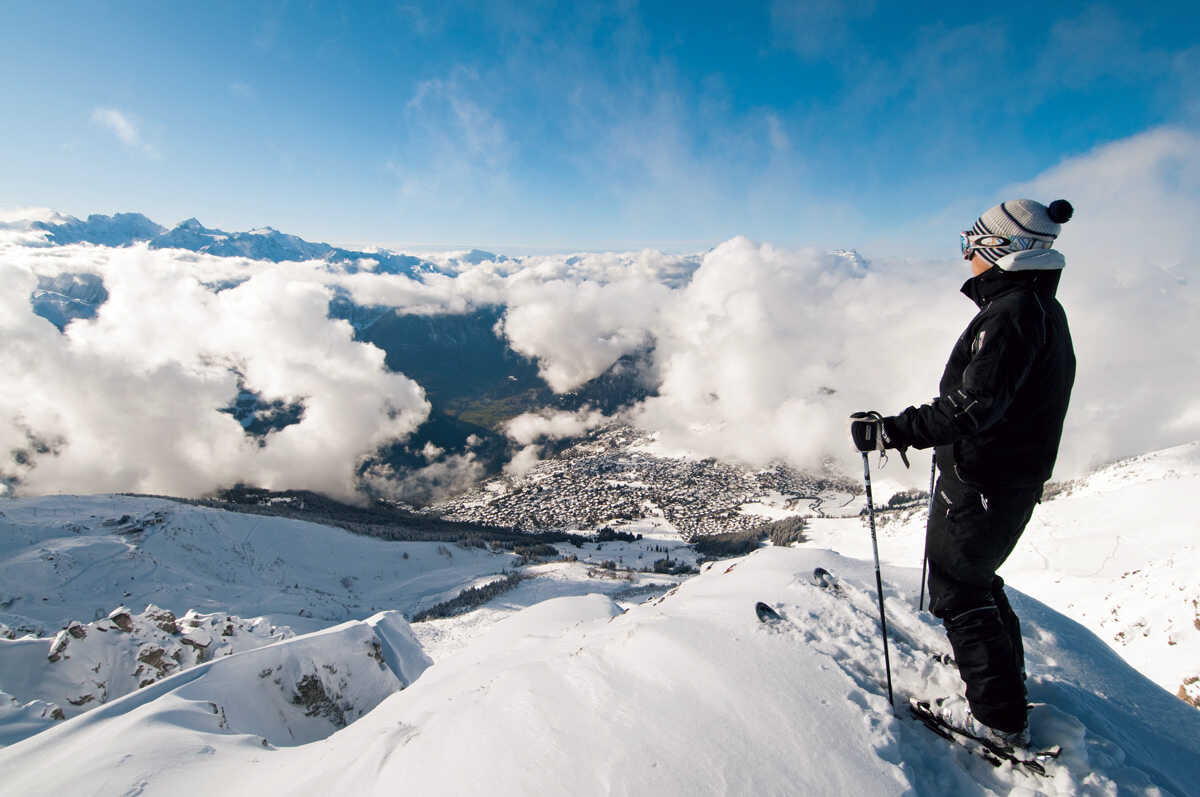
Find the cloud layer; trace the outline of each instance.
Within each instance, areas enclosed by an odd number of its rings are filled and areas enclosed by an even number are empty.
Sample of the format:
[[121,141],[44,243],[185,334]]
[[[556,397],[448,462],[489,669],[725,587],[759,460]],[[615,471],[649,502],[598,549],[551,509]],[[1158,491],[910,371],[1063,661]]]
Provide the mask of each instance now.
[[[811,469],[832,460],[853,473],[853,455],[847,452],[845,418],[851,411],[874,408],[889,414],[933,396],[948,351],[976,308],[956,290],[968,274],[962,261],[924,262],[879,258],[865,271],[848,258],[815,251],[789,251],[737,237],[706,254],[688,285],[667,289],[652,280],[631,277],[598,287],[585,282],[569,292],[557,281],[538,284],[515,296],[504,329],[514,347],[535,356],[554,388],[566,391],[648,340],[653,346],[659,392],[633,411],[632,418],[676,447],[759,464],[777,458]],[[1012,186],[997,198],[1071,199],[1077,215],[1064,229],[1059,246],[1069,261],[1059,293],[1072,324],[1080,368],[1056,476],[1069,478],[1105,461],[1200,438],[1200,295],[1197,283],[1200,205],[1200,136],[1167,127],[1127,139],[1068,160],[1030,182]]]
[[[7,376],[0,392],[0,449],[25,452],[16,473],[25,492],[128,490],[190,495],[243,481],[268,487],[315,488],[346,498],[354,494],[358,460],[385,442],[408,435],[427,415],[428,404],[419,385],[384,368],[382,350],[354,341],[349,323],[328,319],[329,288],[273,264],[254,264],[177,252],[89,247],[34,249],[5,247],[0,304],[0,367]],[[100,273],[110,296],[95,319],[72,322],[62,335],[46,320],[32,314],[29,299],[39,275],[74,272]],[[216,411],[236,398],[240,382],[270,398],[303,403],[302,421],[269,435],[261,447],[230,414]],[[243,270],[249,278],[236,287],[215,293],[202,283]]]
[[[933,396],[947,353],[975,309],[957,290],[969,272],[956,257],[934,263],[876,256],[868,266],[854,255],[787,249],[735,237],[701,256],[681,257],[652,252],[484,260],[444,255],[440,273],[405,276],[331,271],[325,263],[269,263],[147,248],[26,247],[10,228],[0,261],[0,369],[0,447],[20,453],[14,466],[27,492],[131,490],[192,494],[241,480],[272,487],[309,487],[349,496],[359,462],[382,444],[408,435],[429,412],[421,386],[384,368],[382,351],[354,340],[349,325],[326,317],[332,291],[345,291],[360,305],[389,305],[407,313],[461,313],[487,303],[507,306],[497,330],[513,349],[536,359],[545,381],[557,392],[574,390],[627,354],[646,351],[657,393],[627,413],[670,447],[757,464],[780,460],[805,468],[837,467],[856,472],[844,425],[849,412],[870,408],[891,414]],[[1195,218],[1200,218],[1200,137],[1180,129],[1159,129],[1074,158],[996,198],[1070,199],[1078,210],[1059,240],[1068,262],[1060,293],[1074,332],[1080,370],[1056,476],[1069,478],[1100,462],[1200,438],[1200,301]],[[63,335],[29,308],[38,276],[99,272],[110,297],[95,319],[74,321]],[[270,435],[260,448],[230,415],[216,412],[237,394],[239,377],[266,398],[304,403],[303,421]],[[470,455],[451,462],[433,453],[423,474],[370,473],[376,487],[402,496],[459,484],[480,472]],[[522,448],[512,471],[536,462],[539,439],[592,426],[599,417],[538,414],[516,419],[508,433]],[[244,278],[236,287],[216,292],[206,285]]]

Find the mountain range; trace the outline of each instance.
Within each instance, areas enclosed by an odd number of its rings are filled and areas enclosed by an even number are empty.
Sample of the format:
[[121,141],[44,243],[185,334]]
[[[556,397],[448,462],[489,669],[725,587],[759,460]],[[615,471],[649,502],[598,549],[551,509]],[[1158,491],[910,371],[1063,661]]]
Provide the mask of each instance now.
[[117,213],[112,215],[90,214],[85,221],[67,215],[53,221],[34,221],[32,228],[46,232],[46,242],[51,245],[86,243],[105,246],[122,247],[144,242],[154,249],[174,248],[227,257],[243,257],[274,262],[313,260],[324,260],[352,273],[364,268],[381,273],[411,274],[422,269],[436,268],[432,264],[415,257],[386,251],[353,251],[318,242],[313,242],[267,227],[233,233],[203,226],[196,218],[189,218],[169,230],[139,213]]

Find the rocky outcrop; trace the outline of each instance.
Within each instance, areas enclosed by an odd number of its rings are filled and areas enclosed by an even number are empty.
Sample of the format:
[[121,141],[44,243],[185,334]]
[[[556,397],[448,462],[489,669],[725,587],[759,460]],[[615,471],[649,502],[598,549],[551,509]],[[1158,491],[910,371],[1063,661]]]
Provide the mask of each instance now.
[[122,606],[116,609],[108,615],[108,619],[120,630],[127,633],[132,632],[133,628],[132,619],[129,608]]
[[[34,720],[33,724],[72,717],[196,665],[293,637],[290,628],[273,626],[259,618],[247,619],[225,613],[204,614],[189,610],[181,618],[171,611],[150,604],[139,614],[122,605],[93,623],[70,622],[52,638],[5,639],[0,649],[0,679],[7,672],[21,672],[21,678],[0,680],[0,687],[14,692],[10,700]],[[14,688],[9,681],[22,685]]]

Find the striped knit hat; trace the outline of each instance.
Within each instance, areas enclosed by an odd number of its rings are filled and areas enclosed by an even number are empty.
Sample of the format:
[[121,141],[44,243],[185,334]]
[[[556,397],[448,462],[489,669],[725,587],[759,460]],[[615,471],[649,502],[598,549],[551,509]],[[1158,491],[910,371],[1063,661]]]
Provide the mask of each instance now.
[[1061,199],[1053,201],[1048,207],[1031,199],[1019,199],[1004,202],[986,211],[974,224],[972,232],[978,235],[991,235],[1002,236],[1011,240],[1011,245],[998,247],[980,247],[974,250],[990,263],[1009,271],[1013,258],[1008,256],[1022,251],[1051,249],[1061,229],[1061,225],[1073,216],[1073,207],[1068,201]]

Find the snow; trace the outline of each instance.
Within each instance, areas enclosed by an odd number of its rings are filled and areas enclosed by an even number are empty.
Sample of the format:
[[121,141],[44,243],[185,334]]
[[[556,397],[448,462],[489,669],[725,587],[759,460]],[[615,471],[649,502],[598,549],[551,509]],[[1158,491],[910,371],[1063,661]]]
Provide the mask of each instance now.
[[[60,725],[3,751],[22,758],[25,745],[46,746],[45,770],[28,769],[5,782],[16,793],[39,793],[59,782],[73,794],[127,792],[148,786],[153,773],[160,776],[174,764],[217,763],[212,774],[217,791],[228,793],[232,774],[227,767],[227,751],[255,752],[315,742],[367,713],[384,699],[406,687],[429,663],[397,613],[382,613],[362,622],[352,622],[263,648],[199,665]],[[12,763],[5,763],[5,772],[14,773]]]
[[[1185,793],[1200,774],[1200,715],[1138,674],[1087,630],[1026,596],[1014,596],[1024,626],[1031,670],[1032,730],[1037,744],[1062,744],[1066,750],[1045,779],[973,759],[889,707],[885,696],[871,564],[813,548],[766,548],[740,560],[716,563],[669,594],[624,611],[604,595],[576,596],[545,601],[496,623],[344,729],[314,739],[293,705],[262,669],[341,656],[339,669],[371,631],[356,622],[201,666],[0,751],[7,789],[23,792],[166,794],[184,788],[233,794],[320,793],[420,793],[725,794],[1084,793]],[[954,691],[958,676],[929,657],[947,647],[936,621],[912,608],[919,570],[893,570],[887,593],[897,694],[930,696]],[[807,574],[819,564],[839,574],[841,596],[812,585]],[[780,627],[763,626],[754,616],[755,600],[768,600],[786,619]],[[267,720],[266,707],[284,712],[285,720]],[[356,712],[370,700],[347,699]]]
[[11,711],[28,715],[21,719],[0,717],[0,744],[9,744],[51,725],[55,720],[77,715],[202,662],[270,644],[294,636],[291,629],[225,614],[202,614],[192,611],[181,617],[153,605],[137,615],[120,606],[107,618],[86,625],[76,622],[49,640],[31,636],[13,640],[0,638],[0,695]]
[[18,633],[62,628],[71,620],[89,621],[104,616],[122,602],[140,610],[151,602],[181,616],[189,609],[226,612],[308,631],[349,619],[362,619],[383,608],[412,613],[442,600],[478,578],[503,572],[517,561],[513,555],[437,543],[385,541],[303,521],[263,515],[245,515],[160,499],[116,496],[51,496],[3,501],[0,506],[0,622]]
[[[999,572],[1007,583],[1064,613],[1102,638],[1141,672],[1173,694],[1189,679],[1200,675],[1200,549],[1192,505],[1200,482],[1200,443],[1193,443],[1115,463],[1067,486],[1063,494],[1040,503],[1017,548]],[[886,565],[920,567],[926,516],[924,509],[905,513],[895,522],[880,514],[879,553]],[[807,536],[813,545],[831,548],[850,556],[870,558],[870,539],[864,520],[839,518],[811,519]],[[923,467],[918,454],[912,467]]]
[[774,521],[796,516],[797,503],[804,503],[776,491],[771,491],[758,501],[744,503],[738,507],[738,511],[742,514],[760,517],[767,521]]
[[[916,609],[924,511],[917,507],[880,513],[879,527],[896,709],[887,703],[869,535],[858,516],[813,518],[807,543],[707,564],[689,579],[599,571],[598,564],[671,542],[666,532],[644,540],[558,547],[580,559],[526,566],[526,581],[471,613],[409,626],[397,612],[358,614],[368,593],[358,583],[403,566],[393,585],[373,587],[369,601],[416,605],[494,576],[495,555],[455,548],[448,559],[434,544],[383,543],[308,524],[131,497],[16,499],[1,503],[0,556],[8,618],[53,629],[89,616],[78,609],[103,600],[101,619],[68,627],[59,664],[45,663],[53,642],[48,637],[0,642],[0,690],[13,683],[7,650],[22,644],[37,652],[36,671],[91,664],[86,645],[118,638],[107,613],[161,593],[263,608],[257,614],[285,617],[279,585],[304,574],[311,604],[324,590],[335,596],[313,618],[291,614],[303,634],[210,659],[64,720],[54,721],[46,686],[0,702],[0,765],[5,793],[164,794],[187,790],[254,795],[290,793],[573,794],[1189,794],[1200,777],[1200,713],[1173,694],[1200,657],[1194,592],[1199,563],[1187,509],[1200,475],[1200,445],[1194,444],[1111,465],[1043,502],[1004,574],[1022,624],[1028,664],[1033,742],[1065,749],[1045,777],[987,764],[935,736],[900,710],[908,696],[931,698],[960,692],[957,671],[933,658],[950,650],[938,620]],[[753,611],[760,599],[775,607],[785,621],[764,626]],[[839,593],[811,583],[816,565],[839,577]],[[122,581],[133,546],[145,579]],[[154,623],[154,608],[130,615],[130,623]],[[399,550],[422,554],[421,563],[394,561]],[[266,583],[280,567],[293,575]]]

